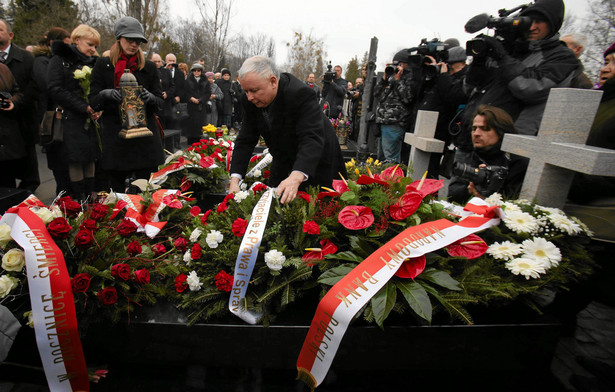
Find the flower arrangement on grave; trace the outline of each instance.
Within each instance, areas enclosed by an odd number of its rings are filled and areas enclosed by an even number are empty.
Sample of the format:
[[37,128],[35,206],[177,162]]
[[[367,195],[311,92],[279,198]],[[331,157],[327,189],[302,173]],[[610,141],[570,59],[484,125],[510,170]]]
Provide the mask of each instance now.
[[[187,314],[189,323],[229,318],[229,301],[234,294],[237,260],[254,212],[268,188],[263,183],[253,183],[251,188],[228,196],[212,210],[203,211],[192,205],[192,200],[178,191],[146,189],[141,195],[109,197],[104,204],[83,206],[69,198],[62,198],[49,208],[38,205],[30,208],[44,221],[48,231],[65,256],[78,312],[90,321],[101,317],[116,320],[162,298],[175,302]],[[249,249],[257,257],[241,304],[244,309],[259,315],[258,322],[269,324],[301,297],[316,299],[390,240],[409,228],[443,218],[456,222],[459,215],[471,213],[445,203],[434,202],[434,195],[442,185],[441,181],[411,179],[397,166],[376,165],[373,161],[368,174],[360,174],[354,179],[335,180],[332,188],[301,191],[297,199],[284,206],[273,197],[260,245]],[[590,234],[585,226],[559,210],[537,206],[525,201],[502,201],[497,195],[488,199],[484,212],[493,212],[499,208],[506,214],[499,225],[464,238],[423,256],[404,260],[396,273],[360,312],[362,319],[382,326],[391,315],[405,323],[474,323],[469,307],[501,305],[521,300],[537,310],[541,309],[544,291],[557,291],[592,273],[593,263],[584,246]],[[0,274],[0,301],[21,316],[29,310],[22,251],[10,236],[11,227],[0,223],[0,253],[3,259]]]
[[225,188],[229,179],[228,170],[234,144],[221,138],[217,139],[207,138],[193,144],[186,149],[169,155],[163,164],[159,166],[159,171],[153,174],[151,181],[156,184],[163,185],[167,188],[180,189],[183,193],[189,190],[197,194],[208,194],[225,192]]

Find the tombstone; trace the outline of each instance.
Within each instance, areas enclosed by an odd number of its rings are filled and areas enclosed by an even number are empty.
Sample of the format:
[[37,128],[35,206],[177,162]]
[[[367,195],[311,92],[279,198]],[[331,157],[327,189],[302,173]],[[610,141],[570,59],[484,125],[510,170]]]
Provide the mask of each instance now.
[[[445,142],[434,138],[439,113],[435,111],[429,111],[419,110],[417,116],[414,133],[406,133],[404,142],[412,146],[409,160],[412,164],[413,171],[415,176],[422,176],[424,172],[428,170],[431,153],[442,153],[444,150]],[[409,174],[410,168],[407,174]]]
[[565,88],[553,88],[550,93],[537,136],[506,134],[501,149],[530,159],[520,196],[541,205],[562,208],[565,203],[575,172],[592,175],[615,176],[615,151],[602,148],[585,145],[602,95],[602,91]]

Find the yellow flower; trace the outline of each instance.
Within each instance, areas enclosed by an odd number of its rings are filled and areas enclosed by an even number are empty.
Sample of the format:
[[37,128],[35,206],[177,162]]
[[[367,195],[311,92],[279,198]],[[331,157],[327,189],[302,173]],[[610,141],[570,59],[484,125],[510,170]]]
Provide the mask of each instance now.
[[366,160],[366,164],[372,164],[374,161],[375,160],[371,157],[370,157]]
[[377,159],[374,163],[375,166],[379,166],[383,163],[381,162],[378,160]]
[[360,172],[358,168],[355,168],[355,174],[360,175]]
[[209,124],[207,126],[203,126],[202,129],[203,129],[203,133],[215,133],[216,129],[215,125]]

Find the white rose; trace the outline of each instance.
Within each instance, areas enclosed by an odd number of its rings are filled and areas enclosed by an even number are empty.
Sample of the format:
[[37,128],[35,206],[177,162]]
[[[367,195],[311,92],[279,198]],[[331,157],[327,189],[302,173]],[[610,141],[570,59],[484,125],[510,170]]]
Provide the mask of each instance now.
[[191,291],[196,291],[200,290],[203,284],[200,280],[195,271],[192,271],[188,276],[186,281]]
[[33,314],[32,311],[26,311],[28,312],[24,312],[23,317],[27,319],[28,320],[26,324],[28,326],[31,328],[34,328]]
[[84,71],[80,69],[78,69],[74,71],[74,78],[77,79],[84,79],[85,77],[86,76]]
[[10,249],[2,258],[2,263],[1,265],[4,270],[9,271],[15,271],[17,272],[22,271],[25,265],[25,256],[23,250],[19,249]]
[[12,238],[10,234],[11,232],[11,228],[9,225],[5,224],[1,224],[0,227],[0,249],[4,249],[6,245],[10,242]]
[[202,231],[200,229],[196,228],[191,234],[189,238],[190,241],[192,242],[196,242],[201,234],[202,234]]
[[5,297],[15,288],[16,288],[19,282],[17,279],[6,275],[2,275],[1,277],[0,275],[0,298],[4,298]]
[[245,191],[240,191],[235,194],[234,199],[237,203],[242,203],[240,202],[244,200],[249,196],[249,192]]
[[60,207],[54,204],[51,208],[50,210],[53,216],[53,219],[60,217],[63,217],[63,215],[62,211]]
[[52,211],[44,207],[36,209],[36,210],[32,209],[35,214],[40,217],[42,221],[46,224],[47,224],[52,221],[55,217]]
[[266,253],[264,257],[267,265],[270,269],[276,271],[281,270],[284,263],[286,259],[282,252],[274,249]]

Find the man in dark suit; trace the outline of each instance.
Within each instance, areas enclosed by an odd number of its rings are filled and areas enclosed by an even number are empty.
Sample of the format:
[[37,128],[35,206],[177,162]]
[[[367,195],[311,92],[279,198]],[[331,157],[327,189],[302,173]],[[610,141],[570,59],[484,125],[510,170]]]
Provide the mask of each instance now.
[[[174,88],[174,92],[173,96],[171,100],[171,111],[174,112],[174,106],[181,101],[181,98],[183,94],[185,81],[186,78],[183,72],[177,68],[177,64],[176,55],[170,53],[165,56],[166,68],[169,70]],[[178,120],[172,115],[172,119],[166,128],[173,129],[180,129],[180,125]]]
[[232,159],[230,192],[240,191],[239,182],[246,172],[254,147],[257,143],[259,136],[263,137],[273,157],[269,186],[278,188],[276,192],[283,204],[295,198],[299,189],[310,185],[321,186],[331,186],[333,179],[346,172],[337,138],[329,120],[323,113],[314,97],[314,91],[291,74],[285,73],[280,74],[273,62],[266,57],[256,56],[245,61],[239,72],[239,78],[245,93],[241,97],[244,110],[244,119],[242,129],[238,135]]
[[154,52],[151,57],[151,61],[155,63],[162,87],[164,103],[162,113],[159,113],[165,129],[169,129],[172,121],[172,106],[175,94],[174,92],[175,88],[171,74],[171,72],[166,68],[164,66],[161,56]]
[[31,53],[11,42],[14,35],[10,24],[0,18],[0,62],[4,63],[10,70],[18,84],[21,92],[23,93],[22,110],[20,110],[20,130],[27,144],[28,156],[24,162],[23,171],[19,188],[28,190],[33,193],[40,184],[40,180],[35,145],[38,140],[38,124],[36,124],[36,111],[34,98],[36,95],[36,88],[32,76],[33,62],[34,60]]

